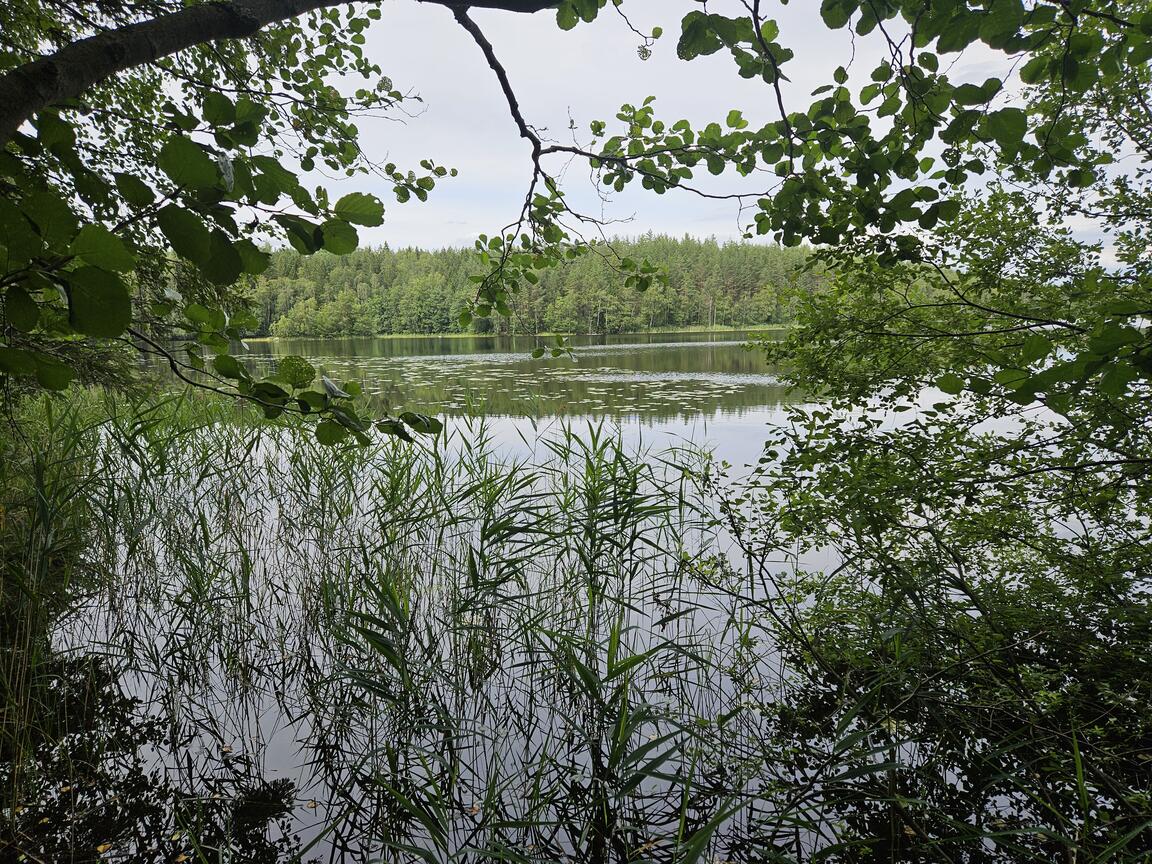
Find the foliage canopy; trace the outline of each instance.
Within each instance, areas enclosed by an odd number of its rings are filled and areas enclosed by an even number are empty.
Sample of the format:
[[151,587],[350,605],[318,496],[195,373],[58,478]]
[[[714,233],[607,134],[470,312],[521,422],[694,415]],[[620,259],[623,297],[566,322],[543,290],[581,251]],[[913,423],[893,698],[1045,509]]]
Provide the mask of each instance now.
[[[77,4],[44,12],[31,3],[4,9],[0,88],[7,96],[0,159],[5,333],[0,372],[58,390],[79,374],[96,375],[102,346],[115,339],[163,356],[182,377],[235,390],[276,414],[287,408],[325,416],[361,436],[370,426],[348,403],[333,414],[330,393],[300,398],[284,382],[249,380],[227,346],[255,323],[232,285],[268,266],[265,242],[276,237],[303,254],[352,252],[360,228],[382,224],[384,203],[357,191],[334,200],[286,164],[356,175],[380,170],[391,179],[397,202],[425,198],[450,171],[425,159],[417,168],[373,165],[357,145],[357,115],[395,107],[405,100],[362,46],[379,7],[300,0],[280,5],[251,1],[218,4]],[[598,120],[585,147],[545,143],[523,117],[499,57],[467,12],[474,5],[527,13],[554,5],[558,26],[568,30],[601,15],[607,0],[492,0],[468,4],[439,0],[472,35],[508,97],[510,115],[531,148],[534,173],[522,214],[509,228],[477,242],[480,264],[475,297],[460,321],[508,311],[511,296],[545,269],[586,250],[547,159],[577,155],[590,161],[606,186],[620,189],[635,181],[654,191],[693,190],[697,174],[733,169],[765,187],[743,195],[755,203],[748,233],[770,235],[787,245],[813,241],[842,257],[947,267],[947,232],[964,208],[964,196],[994,179],[1029,189],[1030,201],[1047,220],[1096,219],[1114,233],[1123,263],[1141,276],[1141,173],[1118,169],[1118,157],[1147,154],[1147,61],[1152,55],[1152,14],[1136,1],[1100,8],[1084,0],[974,0],[953,2],[824,0],[819,11],[825,25],[881,41],[888,54],[858,90],[849,85],[859,71],[837,66],[806,110],[787,110],[783,85],[793,55],[763,2],[735,4],[725,12],[690,9],[681,20],[676,52],[684,60],[727,51],[741,77],[762,80],[780,107],[779,119],[754,129],[737,106],[702,127],[659,119],[652,99],[620,108],[618,129]],[[1107,378],[1111,387],[1149,370],[1138,329],[1126,323],[1143,310],[1141,300],[1120,289],[1116,304],[1095,309],[1096,353],[1017,392],[1037,392],[1056,376]],[[1011,74],[977,83],[950,78],[948,56],[974,45],[1011,61]],[[196,343],[178,357],[149,335],[159,319],[175,320]],[[620,256],[615,263],[623,284],[644,289],[662,277],[649,262]],[[1131,285],[1099,263],[1086,265],[1097,285]],[[333,75],[356,75],[369,83],[347,96],[331,85]]]

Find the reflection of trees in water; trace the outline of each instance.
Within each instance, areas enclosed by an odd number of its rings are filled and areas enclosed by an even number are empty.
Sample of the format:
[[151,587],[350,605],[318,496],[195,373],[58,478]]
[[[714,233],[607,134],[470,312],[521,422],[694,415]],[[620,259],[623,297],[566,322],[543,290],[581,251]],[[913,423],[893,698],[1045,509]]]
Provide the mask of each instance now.
[[27,729],[6,729],[5,744],[23,740],[23,753],[7,747],[0,768],[6,818],[0,828],[0,861],[84,862],[111,859],[127,862],[194,861],[205,862],[241,861],[272,864],[298,854],[300,844],[289,823],[296,789],[290,780],[264,781],[256,765],[245,756],[220,758],[211,772],[194,771],[190,756],[185,765],[177,759],[167,764],[157,755],[170,751],[172,730],[164,718],[142,712],[140,701],[124,694],[117,676],[103,658],[48,656],[29,673],[36,689],[36,711],[27,718]]
[[610,340],[575,339],[576,358],[533,360],[528,357],[538,340],[523,337],[417,338],[310,340],[289,339],[271,343],[252,342],[249,364],[260,369],[277,356],[296,353],[309,357],[327,374],[340,380],[357,379],[379,405],[454,415],[470,409],[491,416],[565,416],[598,415],[669,421],[719,413],[740,415],[753,410],[778,407],[796,401],[796,396],[774,380],[761,352],[744,350],[745,334],[688,334],[697,341],[673,341],[673,335],[625,336]]

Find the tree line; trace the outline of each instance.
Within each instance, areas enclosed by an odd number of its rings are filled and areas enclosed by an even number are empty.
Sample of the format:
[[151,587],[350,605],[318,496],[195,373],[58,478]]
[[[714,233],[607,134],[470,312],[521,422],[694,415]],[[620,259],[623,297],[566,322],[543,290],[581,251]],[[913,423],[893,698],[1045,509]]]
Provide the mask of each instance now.
[[612,242],[616,255],[647,259],[661,266],[668,279],[643,291],[626,287],[613,257],[592,251],[562,266],[540,271],[537,284],[525,283],[509,304],[512,314],[461,322],[460,314],[475,297],[476,254],[473,249],[364,248],[343,256],[324,254],[304,256],[292,250],[276,251],[267,270],[253,281],[252,296],[258,321],[256,335],[336,336],[396,333],[500,332],[515,333],[618,333],[663,328],[770,325],[789,320],[791,290],[813,289],[822,281],[818,271],[805,268],[809,255],[806,249],[688,237],[678,238],[650,233],[638,238]]

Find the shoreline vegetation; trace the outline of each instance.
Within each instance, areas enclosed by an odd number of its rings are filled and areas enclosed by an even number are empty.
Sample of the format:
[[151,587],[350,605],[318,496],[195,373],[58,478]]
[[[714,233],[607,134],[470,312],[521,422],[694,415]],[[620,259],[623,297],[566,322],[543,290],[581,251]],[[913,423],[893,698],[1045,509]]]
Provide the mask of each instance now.
[[809,267],[809,249],[648,234],[637,238],[610,241],[615,254],[659,263],[667,281],[644,290],[621,288],[622,279],[607,255],[588,254],[556,267],[535,272],[536,283],[527,282],[508,298],[508,315],[486,317],[484,305],[476,306],[476,257],[473,249],[364,248],[342,256],[325,253],[304,256],[292,250],[274,251],[267,271],[252,280],[247,293],[257,319],[251,336],[318,337],[394,335],[526,335],[563,334],[608,335],[649,332],[701,332],[782,327],[792,319],[797,298],[819,290],[827,281],[820,268]]
[[510,338],[539,338],[543,339],[581,337],[671,335],[694,335],[725,334],[747,332],[750,336],[764,332],[781,333],[789,330],[789,324],[774,324],[726,326],[728,325],[673,327],[619,332],[610,334],[574,332],[508,333],[446,332],[398,332],[325,337],[272,335],[245,337],[244,342],[266,343],[273,344],[279,342],[300,339],[340,339],[367,338],[396,340],[414,338],[468,339],[486,336],[498,336]]
[[[237,861],[296,862],[341,850],[342,860],[459,860],[476,848],[495,861],[502,850],[536,847],[524,864],[690,862],[699,848],[752,864],[763,847],[796,849],[786,861],[904,862],[965,860],[996,843],[988,862],[1147,861],[1147,770],[1132,743],[1148,740],[1146,579],[1108,569],[1096,576],[1074,554],[1084,537],[1062,537],[1062,526],[986,499],[963,503],[983,523],[970,535],[949,522],[948,548],[966,565],[956,590],[938,590],[935,571],[920,575],[919,525],[891,520],[869,528],[894,542],[869,555],[847,533],[877,506],[845,492],[837,460],[820,463],[800,496],[794,480],[825,441],[781,426],[767,444],[786,454],[739,478],[705,450],[632,448],[602,422],[562,424],[527,462],[506,456],[488,420],[474,417],[414,448],[394,439],[330,449],[290,415],[267,422],[255,408],[206,392],[138,401],[88,388],[61,405],[46,396],[19,406],[24,435],[0,439],[0,498],[10,530],[0,542],[8,589],[0,689],[8,708],[1,731],[8,837],[43,861],[72,859],[77,835],[126,860],[189,860],[198,849],[228,849]],[[901,517],[901,489],[943,514],[958,496],[922,439],[904,429],[917,459],[885,465]],[[1065,493],[1060,479],[1024,471],[1011,481],[1011,500]],[[1139,541],[1148,533],[1121,499],[1101,515]],[[809,536],[855,567],[800,565]],[[969,438],[972,472],[1006,441]],[[279,718],[303,712],[311,723],[248,723],[250,705]],[[879,440],[863,437],[845,457],[871,467]],[[274,756],[288,747],[306,767],[283,773]],[[1111,818],[1084,832],[1084,800]],[[931,843],[889,825],[901,818],[922,826]],[[1027,529],[1032,557],[1020,561],[1009,554]],[[670,854],[641,860],[626,853],[646,845]]]

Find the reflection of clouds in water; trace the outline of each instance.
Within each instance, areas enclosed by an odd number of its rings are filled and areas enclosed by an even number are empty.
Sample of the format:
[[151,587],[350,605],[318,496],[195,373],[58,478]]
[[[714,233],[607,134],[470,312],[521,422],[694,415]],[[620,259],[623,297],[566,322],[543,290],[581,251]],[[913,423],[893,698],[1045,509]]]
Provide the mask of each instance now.
[[[385,356],[341,356],[318,352],[307,357],[321,372],[339,380],[359,380],[368,395],[422,411],[462,413],[480,409],[490,414],[523,415],[670,416],[683,413],[746,411],[787,401],[780,378],[766,371],[736,342],[711,341],[707,342],[668,342],[582,346],[575,350],[581,362],[572,362],[569,358],[533,360],[523,351]],[[274,356],[250,357],[259,367],[270,369]]]
[[577,371],[565,373],[564,377],[569,377],[584,381],[620,383],[642,382],[668,382],[680,380],[713,384],[724,389],[736,384],[753,385],[778,386],[782,383],[778,377],[767,374],[716,372],[639,372],[621,369],[608,371],[611,367],[602,367],[589,375]]

